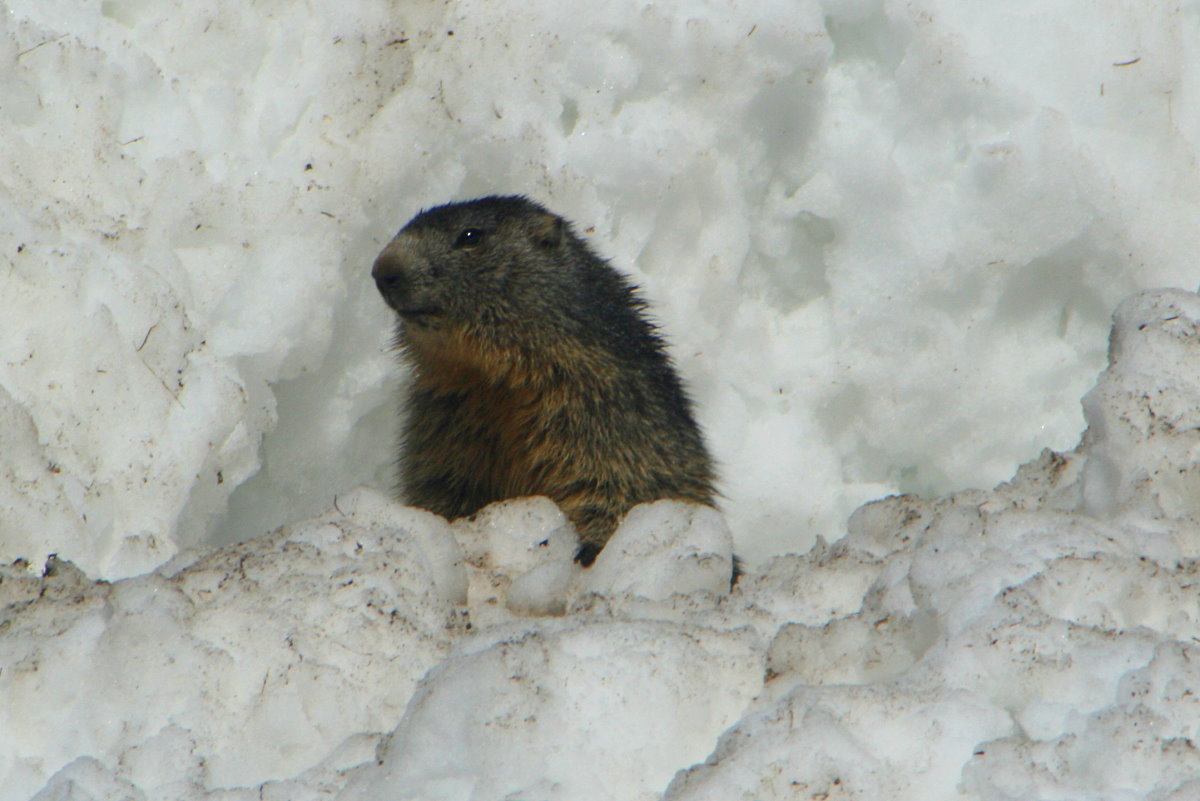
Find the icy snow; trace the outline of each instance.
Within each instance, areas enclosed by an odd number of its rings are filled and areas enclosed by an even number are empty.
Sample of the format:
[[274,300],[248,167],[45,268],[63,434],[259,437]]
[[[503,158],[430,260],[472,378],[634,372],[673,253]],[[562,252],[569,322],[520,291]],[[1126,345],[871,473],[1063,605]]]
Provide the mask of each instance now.
[[[326,513],[248,542],[218,549],[171,576],[159,572],[111,583],[93,581],[57,559],[42,578],[17,565],[4,573],[5,619],[0,634],[4,798],[287,799],[762,799],[802,797],[893,798],[1190,798],[1200,785],[1200,757],[1193,745],[1200,719],[1200,633],[1198,496],[1180,493],[1200,477],[1200,380],[1200,296],[1176,289],[1134,295],[1116,311],[1110,365],[1086,400],[1088,432],[1073,452],[1046,451],[993,491],[967,490],[932,500],[900,495],[859,508],[840,542],[776,558],[729,590],[729,534],[713,511],[669,500],[636,508],[591,570],[573,565],[575,539],[560,512],[544,498],[508,501],[453,525],[366,488],[340,497]],[[1094,497],[1105,498],[1107,513],[1092,511]]]
[[[1200,297],[1168,286],[1195,287],[1200,4],[1071,0],[1062,3],[860,0],[639,3],[401,4],[378,0],[271,3],[6,0],[0,29],[0,649],[0,799],[409,799],[1200,798],[1197,560],[1200,543]],[[521,190],[563,213],[652,299],[722,467],[722,514],[669,501],[637,508],[591,569],[577,568],[571,527],[546,499],[513,500],[452,524],[389,501],[399,370],[387,349],[392,320],[368,278],[372,257],[417,208],[451,199]],[[750,569],[732,593],[727,580],[735,551]]]

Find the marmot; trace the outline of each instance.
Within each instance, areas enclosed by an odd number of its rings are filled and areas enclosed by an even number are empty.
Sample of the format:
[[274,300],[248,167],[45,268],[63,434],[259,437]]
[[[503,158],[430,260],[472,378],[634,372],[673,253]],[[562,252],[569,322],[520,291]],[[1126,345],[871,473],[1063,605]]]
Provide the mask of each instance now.
[[402,500],[452,519],[468,516],[493,501],[542,494],[557,502],[576,528],[582,543],[575,560],[589,566],[629,509],[638,503],[669,498],[715,505],[714,466],[691,411],[691,403],[634,286],[588,248],[564,219],[521,196],[490,197],[423,210],[398,233],[376,259],[371,273],[384,299],[399,315],[396,345],[413,372],[399,459]]

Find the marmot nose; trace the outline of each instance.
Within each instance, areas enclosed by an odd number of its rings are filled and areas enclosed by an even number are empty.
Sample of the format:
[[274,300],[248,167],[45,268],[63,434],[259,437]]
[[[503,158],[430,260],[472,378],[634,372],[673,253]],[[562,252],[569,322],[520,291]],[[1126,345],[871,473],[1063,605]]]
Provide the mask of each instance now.
[[372,269],[372,275],[381,294],[388,297],[400,289],[406,281],[404,269],[402,265],[395,257],[388,253],[384,253],[377,258]]

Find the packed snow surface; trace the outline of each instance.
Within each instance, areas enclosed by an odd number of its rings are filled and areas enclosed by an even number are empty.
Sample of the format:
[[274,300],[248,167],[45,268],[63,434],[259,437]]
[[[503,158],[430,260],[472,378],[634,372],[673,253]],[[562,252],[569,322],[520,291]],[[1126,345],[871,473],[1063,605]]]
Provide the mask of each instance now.
[[[1200,2],[893,0],[448,3],[7,0],[0,9],[0,760],[0,799],[365,799],[1200,798],[1196,559],[1200,552],[1200,300],[1171,286],[1195,287],[1200,237]],[[523,192],[562,214],[651,300],[722,470],[722,512],[667,502],[637,508],[590,570],[573,564],[574,532],[546,499],[514,500],[453,524],[389,501],[401,372],[389,350],[391,317],[368,278],[372,258],[420,207],[486,194]],[[749,570],[731,593],[728,578],[735,551]]]
[[1085,400],[1088,432],[1072,452],[1046,451],[993,491],[969,490],[933,500],[900,495],[860,507],[840,542],[774,558],[731,590],[732,538],[720,514],[707,508],[666,500],[636,508],[589,570],[574,565],[575,534],[557,507],[545,498],[509,500],[453,524],[364,488],[343,496],[325,513],[245,543],[221,547],[172,575],[162,571],[111,583],[91,581],[68,562],[52,560],[41,577],[17,563],[0,573],[0,797],[7,799],[342,799],[521,799],[1050,798],[1195,798],[1200,791],[1200,599],[1200,296],[1178,289],[1136,295],[1117,309],[1109,368]]

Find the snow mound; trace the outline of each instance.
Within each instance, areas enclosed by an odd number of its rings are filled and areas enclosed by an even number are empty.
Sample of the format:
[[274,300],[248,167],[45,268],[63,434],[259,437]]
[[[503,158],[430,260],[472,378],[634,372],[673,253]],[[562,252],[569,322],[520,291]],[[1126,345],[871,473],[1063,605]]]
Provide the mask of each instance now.
[[[69,563],[52,562],[43,577],[33,577],[22,564],[5,569],[0,579],[5,604],[0,633],[0,797],[25,799],[45,781],[44,774],[82,755],[122,769],[146,791],[170,797],[178,785],[234,786],[294,775],[358,733],[386,729],[400,715],[421,675],[443,659],[463,622],[460,607],[467,593],[459,553],[444,521],[428,513],[389,505],[369,492],[341,499],[337,510],[258,539],[216,551],[173,576],[152,574],[111,583],[91,582]],[[370,697],[369,704],[348,704],[346,699]]]
[[341,498],[327,513],[258,540],[214,551],[176,573],[96,583],[57,559],[39,576],[20,563],[3,571],[0,646],[0,798],[72,801],[95,798],[178,799],[639,799],[932,798],[1185,798],[1197,788],[1200,758],[1193,746],[1200,709],[1200,604],[1192,590],[1200,578],[1200,528],[1187,490],[1200,466],[1200,295],[1165,289],[1133,296],[1115,313],[1110,365],[1085,401],[1089,428],[1076,451],[1043,454],[993,491],[966,491],[935,499],[895,496],[859,508],[840,542],[777,558],[729,591],[729,535],[713,510],[669,501],[636,508],[591,570],[574,565],[575,537],[554,505],[539,498],[505,501],[453,525],[365,490]]
[[934,0],[758,0],[656,4],[614,0],[578,13],[558,0],[399,4],[391,0],[323,0],[258,8],[224,0],[5,0],[0,30],[0,313],[6,332],[0,343],[0,562],[60,555],[96,578],[119,579],[155,569],[185,550],[230,543],[321,512],[334,496],[361,485],[392,486],[397,369],[387,348],[392,317],[369,278],[370,263],[396,230],[421,207],[488,194],[525,192],[572,219],[598,251],[642,287],[669,340],[721,469],[726,515],[747,565],[839,537],[852,509],[895,491],[934,494],[1001,481],[1044,446],[1069,448],[1083,424],[1077,401],[1103,366],[1102,342],[1113,306],[1139,287],[1192,284],[1200,234],[1196,227],[1197,40],[1189,14],[1154,0],[1068,0],[1050,7]]
[[761,657],[750,634],[654,621],[613,621],[586,616],[545,626],[450,659],[428,675],[380,755],[381,765],[364,770],[340,798],[350,801],[373,799],[569,798],[576,799],[652,798],[680,766],[699,761],[710,751],[717,735],[735,721],[761,686]]
[[680,774],[665,794],[665,799],[759,799],[818,796],[911,799],[967,794],[971,799],[1164,797],[1200,774],[1200,756],[1192,747],[1200,705],[1193,688],[1200,688],[1200,606],[1191,590],[1199,574],[1200,524],[1180,491],[1200,470],[1200,428],[1186,422],[1200,405],[1200,296],[1165,289],[1132,297],[1115,313],[1110,366],[1084,403],[1090,427],[1078,450],[1064,455],[1048,451],[994,491],[969,491],[934,500],[900,496],[866,505],[851,518],[848,537],[803,559],[785,557],[743,591],[750,600],[779,609],[786,592],[778,581],[784,566],[794,566],[793,581],[803,583],[808,569],[836,572],[826,583],[873,573],[857,611],[831,617],[792,606],[789,614],[803,621],[784,624],[770,643],[768,688],[703,765]]

